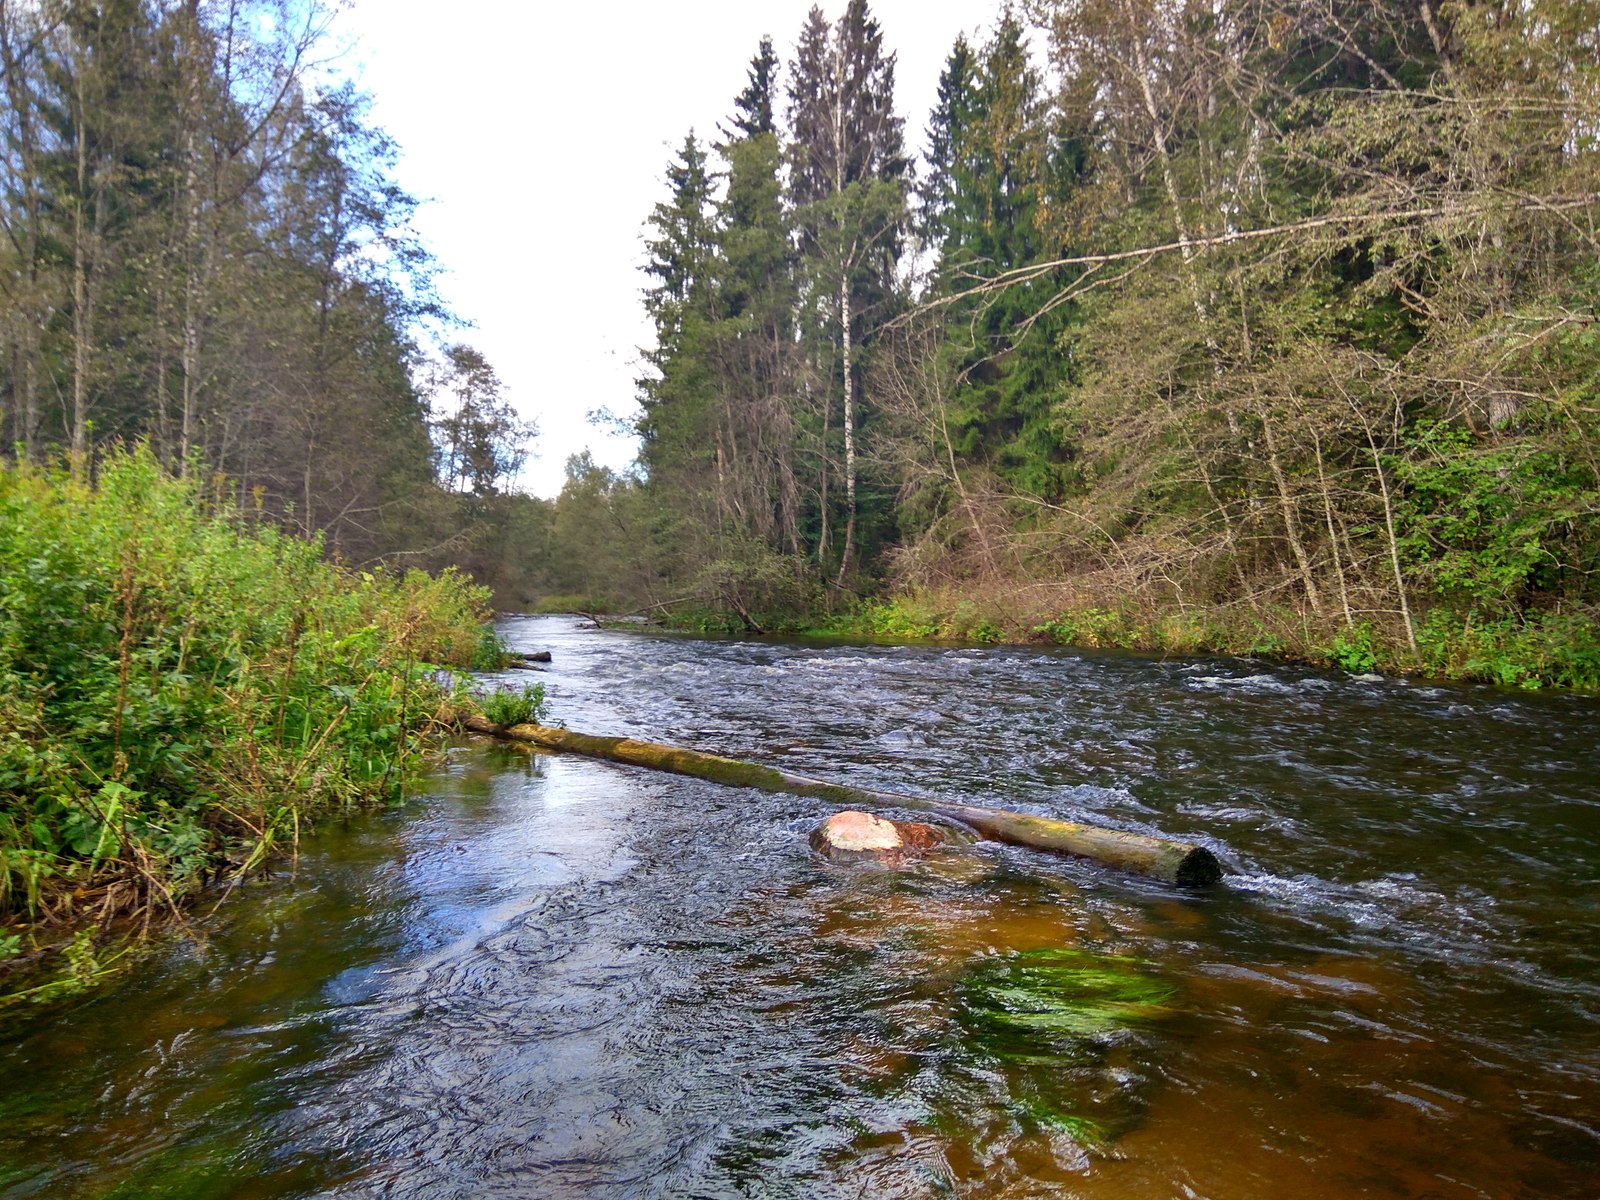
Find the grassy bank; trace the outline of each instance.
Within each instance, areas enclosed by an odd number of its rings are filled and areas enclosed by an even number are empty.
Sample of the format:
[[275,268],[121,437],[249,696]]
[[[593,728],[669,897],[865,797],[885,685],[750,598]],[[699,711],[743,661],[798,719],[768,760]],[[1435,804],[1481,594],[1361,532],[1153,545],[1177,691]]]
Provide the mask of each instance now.
[[[1438,605],[1414,622],[1415,649],[1398,621],[1311,614],[1285,607],[1210,607],[1166,608],[1129,599],[1121,603],[1064,605],[1042,602],[1026,593],[998,589],[975,593],[913,594],[863,601],[844,611],[820,617],[763,616],[763,627],[772,633],[893,641],[945,641],[981,644],[1049,644],[1185,655],[1253,655],[1365,673],[1412,675],[1529,688],[1600,690],[1600,624],[1584,613],[1555,611],[1493,616]],[[743,628],[732,616],[704,612],[678,614],[672,623],[699,631],[738,634]]]
[[142,450],[101,462],[93,484],[59,470],[0,467],[0,920],[0,961],[23,958],[43,944],[62,948],[69,976],[81,980],[100,971],[94,931],[176,915],[207,884],[238,879],[294,844],[301,830],[323,814],[393,800],[428,746],[426,732],[451,686],[437,666],[467,667],[497,646],[486,625],[487,595],[458,577],[354,571],[324,562],[321,546],[287,536],[233,504],[219,485],[171,478]]

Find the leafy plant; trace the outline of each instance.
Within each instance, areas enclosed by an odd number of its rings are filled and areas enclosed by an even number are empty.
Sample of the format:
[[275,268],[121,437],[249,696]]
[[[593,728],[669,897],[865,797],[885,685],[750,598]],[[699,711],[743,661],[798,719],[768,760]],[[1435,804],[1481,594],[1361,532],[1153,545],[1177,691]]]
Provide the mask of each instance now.
[[1531,689],[1549,685],[1580,689],[1600,689],[1600,626],[1593,617],[1582,612],[1536,613],[1521,617],[1489,617],[1480,612],[1461,613],[1442,607],[1431,610],[1417,635],[1423,662],[1432,673],[1449,677],[1482,679],[1496,684]]
[[1034,626],[1033,632],[1044,636],[1051,641],[1059,645],[1068,646],[1075,644],[1078,636],[1078,624],[1070,614],[1062,614],[1052,619]]
[[1370,626],[1363,624],[1336,637],[1328,651],[1330,659],[1344,670],[1355,675],[1367,674],[1373,671],[1378,661]]
[[1480,449],[1468,429],[1442,422],[1422,422],[1411,431],[1407,454],[1391,464],[1408,487],[1400,547],[1419,575],[1446,596],[1493,609],[1519,606],[1528,590],[1555,588],[1564,572],[1594,567],[1581,548],[1588,542],[1577,534],[1595,523],[1584,473],[1544,446],[1513,439]]
[[469,664],[469,669],[476,672],[486,672],[504,669],[510,660],[510,648],[490,624],[485,623],[474,647]]
[[1134,648],[1147,638],[1134,621],[1120,612],[1101,607],[1087,607],[1058,615],[1044,623],[1035,626],[1033,631],[1060,645],[1075,645],[1099,648]]
[[27,466],[0,466],[0,916],[58,914],[98,920],[143,909],[174,909],[212,876],[250,869],[287,847],[321,812],[395,799],[430,743],[419,736],[449,692],[430,663],[467,667],[483,641],[487,594],[456,574],[353,572],[323,561],[321,548],[245,516],[199,481],[169,477],[146,449],[137,449],[101,459],[95,479]]
[[542,684],[532,684],[519,689],[500,688],[488,693],[480,699],[485,717],[497,725],[504,727],[528,723],[542,723],[545,711],[545,692]]
[[1266,628],[1258,620],[1255,624],[1255,631],[1246,652],[1251,655],[1264,655],[1269,656],[1277,654],[1283,650],[1284,644],[1282,636]]
[[[100,952],[94,931],[81,928],[59,949],[53,964],[54,969],[43,982],[0,995],[0,1009],[19,1003],[46,1004],[80,994],[116,973],[119,964],[128,957],[131,947],[126,945],[107,956]],[[6,955],[0,951],[0,962]]]

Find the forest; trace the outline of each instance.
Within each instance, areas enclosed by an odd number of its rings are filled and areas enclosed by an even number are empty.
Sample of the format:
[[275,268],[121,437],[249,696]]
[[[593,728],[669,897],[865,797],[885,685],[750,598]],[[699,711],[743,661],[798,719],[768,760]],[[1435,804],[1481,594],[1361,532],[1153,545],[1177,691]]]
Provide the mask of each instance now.
[[396,801],[434,747],[442,705],[466,699],[453,673],[498,662],[487,592],[449,568],[470,562],[505,505],[530,432],[433,292],[433,264],[407,226],[416,202],[394,182],[395,147],[369,120],[369,101],[323,68],[330,12],[298,4],[107,3],[1,3],[0,375],[7,454],[0,468],[0,968],[46,964],[56,977],[0,995],[0,1005],[79,990],[106,971],[100,936],[112,922],[174,921],[207,885],[238,882],[287,851],[319,816]]
[[642,387],[638,476],[607,481],[580,467],[556,509],[604,510],[631,547],[609,576],[593,561],[584,586],[635,603],[700,608],[730,629],[805,626],[862,632],[1268,653],[1529,685],[1600,683],[1597,601],[1597,133],[1600,7],[1586,3],[1341,3],[1283,0],[1138,5],[1125,0],[1039,2],[1002,10],[986,33],[950,48],[922,162],[913,162],[893,99],[895,58],[865,2],[855,0],[834,23],[814,9],[785,68],[767,40],[713,139],[689,135],[666,171],[671,195],[648,215],[647,305],[658,335]]
[[396,146],[370,119],[370,99],[328,71],[331,9],[281,0],[221,5],[192,0],[0,3],[4,155],[0,162],[0,385],[4,398],[3,441],[19,463],[68,458],[86,466],[106,447],[143,441],[172,474],[221,476],[245,506],[301,535],[322,534],[329,553],[358,565],[396,559],[431,568],[469,557],[492,495],[502,494],[522,463],[529,431],[502,397],[493,370],[472,347],[449,339],[460,328],[433,291],[436,264],[408,226],[417,202],[395,180]]
[[897,110],[893,43],[863,0],[809,15],[785,55],[766,37],[714,129],[686,132],[644,221],[643,301],[656,332],[637,389],[638,464],[620,474],[578,455],[554,501],[517,492],[531,429],[431,287],[436,265],[407,225],[416,203],[396,181],[396,148],[371,119],[367,98],[319,65],[330,13],[284,0],[222,6],[184,0],[0,4],[5,148],[0,170],[3,438],[19,461],[91,463],[108,446],[143,441],[172,474],[222,478],[242,506],[356,566],[461,567],[493,590],[499,607],[648,612],[694,628],[1068,642],[1181,652],[1250,652],[1529,685],[1600,685],[1597,249],[1600,4],[1588,1],[1040,0],[1001,9],[949,49],[932,113]]

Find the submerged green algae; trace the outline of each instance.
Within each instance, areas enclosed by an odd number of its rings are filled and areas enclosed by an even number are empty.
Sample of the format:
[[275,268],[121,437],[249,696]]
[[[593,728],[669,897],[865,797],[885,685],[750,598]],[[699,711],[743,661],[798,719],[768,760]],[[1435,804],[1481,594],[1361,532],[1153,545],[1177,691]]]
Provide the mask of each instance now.
[[1172,1015],[1178,990],[1140,960],[1081,949],[1043,948],[978,959],[959,986],[958,1018],[971,1048],[1010,1081],[1015,1117],[1027,1127],[1064,1132],[1086,1150],[1105,1150],[1119,1134],[1138,1122],[1137,1074],[1113,1067],[1111,1060],[1118,1046],[1131,1032]]

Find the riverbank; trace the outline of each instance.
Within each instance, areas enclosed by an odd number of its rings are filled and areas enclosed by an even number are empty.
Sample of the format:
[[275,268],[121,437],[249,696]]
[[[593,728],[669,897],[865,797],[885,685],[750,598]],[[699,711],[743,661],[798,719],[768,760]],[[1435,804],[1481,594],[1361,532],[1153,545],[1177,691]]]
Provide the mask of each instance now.
[[[1319,616],[1281,606],[1200,606],[1169,608],[1132,597],[1118,603],[1063,605],[1040,599],[1037,591],[992,588],[977,592],[912,593],[863,600],[836,613],[762,616],[764,631],[789,635],[902,642],[955,642],[979,645],[1034,644],[1121,649],[1159,654],[1248,656],[1341,669],[1351,673],[1425,677],[1530,689],[1600,690],[1600,624],[1584,613],[1557,611],[1490,617],[1438,605],[1412,624],[1415,647],[1402,622],[1381,615]],[[693,611],[667,617],[668,625],[705,632],[748,633],[743,622],[729,615]]]
[[[301,832],[322,815],[395,801],[432,745],[436,713],[457,689],[444,667],[467,668],[498,652],[485,592],[459,576],[353,570],[324,561],[322,545],[287,536],[208,481],[172,478],[142,449],[102,460],[92,482],[64,469],[0,467],[0,972],[0,997],[47,997],[102,974],[106,930],[138,930],[179,915],[201,892],[234,884],[276,857],[294,853]],[[45,983],[23,989],[16,976],[37,971],[46,958]]]

